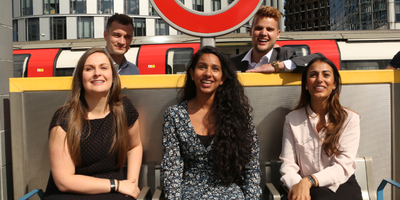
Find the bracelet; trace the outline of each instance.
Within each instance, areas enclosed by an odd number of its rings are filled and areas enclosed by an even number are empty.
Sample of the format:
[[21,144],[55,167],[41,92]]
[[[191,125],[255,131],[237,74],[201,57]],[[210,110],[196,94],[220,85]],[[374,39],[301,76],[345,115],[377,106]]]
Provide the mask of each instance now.
[[117,185],[116,192],[119,192],[119,189],[120,183],[118,179],[116,179],[117,181]]
[[311,182],[312,186],[312,187],[316,187],[316,182],[313,176],[309,175],[308,177],[307,175],[308,180]]
[[114,179],[110,179],[110,185],[111,183],[110,187],[111,189],[110,193],[111,193],[115,192],[115,188],[116,184],[115,186],[115,180]]

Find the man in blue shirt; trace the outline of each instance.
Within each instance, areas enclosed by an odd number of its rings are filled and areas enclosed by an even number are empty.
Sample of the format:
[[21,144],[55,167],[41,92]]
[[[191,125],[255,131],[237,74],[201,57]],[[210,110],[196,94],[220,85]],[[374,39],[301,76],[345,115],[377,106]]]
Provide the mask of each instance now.
[[116,14],[109,18],[107,22],[107,26],[104,32],[104,38],[106,41],[106,47],[105,49],[109,54],[112,58],[117,69],[119,75],[139,75],[139,70],[137,66],[126,59],[124,55],[129,50],[133,37],[134,28],[133,27],[133,20],[128,16],[124,14],[120,14],[116,13]]

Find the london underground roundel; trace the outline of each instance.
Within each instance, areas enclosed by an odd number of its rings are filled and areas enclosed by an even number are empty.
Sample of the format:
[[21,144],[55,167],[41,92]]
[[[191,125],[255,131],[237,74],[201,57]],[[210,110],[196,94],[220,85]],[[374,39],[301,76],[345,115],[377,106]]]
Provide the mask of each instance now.
[[201,37],[215,37],[229,33],[241,27],[245,23],[251,19],[258,9],[262,2],[262,0],[236,0],[224,9],[214,12],[206,13],[188,9],[178,0],[150,0],[155,10],[169,25],[182,32],[191,35]]

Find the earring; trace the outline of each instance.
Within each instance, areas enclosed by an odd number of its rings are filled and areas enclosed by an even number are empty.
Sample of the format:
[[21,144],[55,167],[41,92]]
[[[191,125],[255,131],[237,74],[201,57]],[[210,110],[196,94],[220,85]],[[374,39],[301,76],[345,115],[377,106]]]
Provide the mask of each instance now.
[[306,85],[305,89],[308,90],[307,86]]
[[336,87],[334,87],[333,90],[336,90]]

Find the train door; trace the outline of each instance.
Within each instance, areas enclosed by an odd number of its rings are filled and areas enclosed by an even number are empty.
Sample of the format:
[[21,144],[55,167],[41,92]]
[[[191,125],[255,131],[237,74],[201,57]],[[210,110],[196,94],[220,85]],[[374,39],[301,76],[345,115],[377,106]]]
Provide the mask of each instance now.
[[22,50],[13,50],[13,57],[17,62],[13,64],[15,75],[13,76],[24,77],[52,77],[55,66],[55,60],[57,56],[61,49],[24,49]]
[[192,57],[194,53],[194,52],[193,48],[170,48],[172,49],[168,49],[166,55],[166,59],[165,74],[175,74],[182,73],[186,71],[186,66]]
[[193,53],[197,51],[200,47],[200,43],[187,43],[183,44],[161,44],[143,45],[140,47],[137,65],[139,68],[141,74],[157,74],[176,73],[183,72],[186,65],[192,57]]
[[13,77],[19,78],[23,77],[27,77],[27,65],[31,56],[30,54],[14,54],[13,57]]

